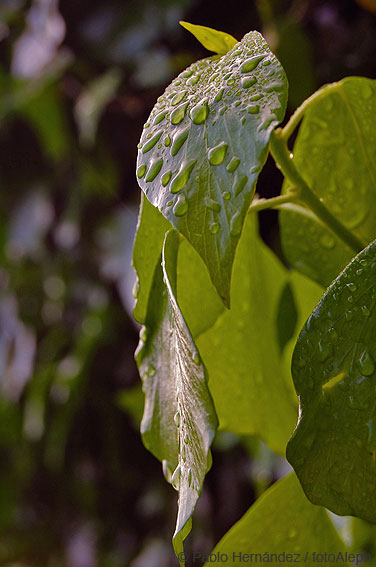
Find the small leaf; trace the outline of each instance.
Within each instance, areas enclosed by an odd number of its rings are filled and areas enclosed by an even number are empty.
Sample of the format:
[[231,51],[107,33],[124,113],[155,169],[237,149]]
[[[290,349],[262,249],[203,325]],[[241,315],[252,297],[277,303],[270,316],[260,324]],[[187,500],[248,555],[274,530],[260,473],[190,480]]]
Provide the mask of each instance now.
[[188,328],[184,320],[176,300],[176,267],[179,238],[175,231],[170,231],[166,236],[163,251],[163,268],[157,265],[151,290],[145,327],[140,334],[140,341],[136,356],[145,394],[145,407],[141,427],[144,444],[163,464],[165,474],[179,493],[178,517],[174,537],[174,546],[177,554],[182,551],[182,544],[190,529],[192,515],[201,490],[205,474],[210,467],[211,459],[209,449],[217,427],[217,418],[208,388],[206,371]]
[[282,68],[259,33],[251,32],[223,57],[216,56],[196,62],[177,77],[158,100],[144,129],[139,146],[137,173],[139,184],[149,200],[193,246],[206,264],[212,281],[223,301],[229,306],[230,278],[235,251],[241,232],[245,216],[254,193],[257,177],[266,159],[271,132],[284,116],[287,94],[287,82]]
[[210,386],[219,420],[221,429],[244,435],[259,435],[276,453],[284,453],[286,444],[296,421],[296,400],[290,375],[285,373],[282,367],[282,359],[276,334],[276,321],[279,298],[288,277],[288,272],[272,252],[260,239],[257,228],[257,218],[249,213],[235,258],[232,291],[232,306],[230,311],[225,310],[210,329],[199,336],[197,342],[210,377]]
[[199,25],[195,25],[184,21],[179,21],[180,25],[192,33],[201,44],[207,49],[221,55],[225,54],[239,42],[232,36],[225,32],[214,30],[214,29]]
[[[376,238],[376,226],[374,220],[376,213],[376,163],[374,157],[376,153],[376,81],[359,77],[350,77],[322,89],[323,97],[313,102],[306,112],[295,143],[293,152],[295,165],[315,194],[332,213],[355,235],[366,244]],[[355,254],[305,208],[290,205],[280,213],[282,245],[287,259],[292,266],[326,286],[347,264]]]
[[[348,565],[344,558],[346,550],[344,543],[339,537],[324,508],[312,506],[306,498],[295,475],[291,474],[276,483],[264,493],[248,511],[227,533],[213,550],[212,557],[216,556],[219,560],[214,563],[219,567],[243,567],[248,564],[260,567],[264,565],[290,565],[294,562],[306,565],[315,565],[315,560],[321,560],[316,554],[336,554],[334,565]],[[211,567],[211,561],[205,563],[204,567]]]
[[140,323],[145,323],[148,301],[156,266],[160,258],[166,232],[171,229],[171,225],[160,213],[142,194],[138,221],[133,251],[133,260],[132,262],[137,274],[137,280],[134,292],[136,302],[133,314],[134,318]]
[[300,402],[300,420],[287,448],[287,457],[294,468],[309,499],[315,504],[323,505],[340,515],[354,515],[372,522],[376,522],[376,494],[374,488],[376,465],[376,351],[375,343],[376,321],[375,314],[376,292],[375,280],[376,268],[376,243],[374,242],[357,256],[332,284],[323,297],[303,328],[294,351],[292,366],[293,379]]

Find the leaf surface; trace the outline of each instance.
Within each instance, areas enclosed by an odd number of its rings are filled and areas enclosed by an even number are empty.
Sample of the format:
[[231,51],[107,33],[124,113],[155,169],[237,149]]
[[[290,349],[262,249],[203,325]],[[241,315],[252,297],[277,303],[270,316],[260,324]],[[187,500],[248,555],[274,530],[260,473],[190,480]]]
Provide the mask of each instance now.
[[221,55],[225,54],[239,42],[234,37],[227,33],[203,26],[189,23],[184,21],[179,21],[180,25],[192,33],[201,44],[207,49]]
[[[306,498],[294,473],[277,482],[263,494],[238,522],[231,528],[214,549],[212,553],[229,559],[216,562],[219,567],[226,567],[230,564],[234,567],[243,567],[248,563],[258,567],[264,567],[265,564],[287,566],[292,564],[298,558],[299,564],[314,565],[315,561],[313,554],[332,553],[345,553],[345,545],[338,535],[324,508],[312,506]],[[347,562],[339,560],[334,565],[347,565]],[[203,567],[210,567],[210,561]]]
[[174,546],[177,554],[183,549],[182,544],[190,530],[192,514],[199,496],[205,475],[210,466],[211,460],[209,449],[217,427],[217,418],[208,388],[206,371],[176,300],[176,266],[179,238],[175,231],[171,231],[166,236],[163,252],[163,267],[157,265],[151,290],[145,327],[140,334],[140,342],[136,355],[145,394],[145,407],[141,427],[144,444],[163,464],[165,475],[179,493],[178,515],[174,539]]
[[[354,234],[366,244],[376,238],[376,226],[374,221],[376,212],[376,81],[359,77],[351,77],[323,88],[324,96],[312,103],[306,112],[295,143],[293,152],[295,165],[315,194],[333,214]],[[283,250],[290,264],[324,286],[328,285],[349,262],[355,254],[327,228],[318,221],[304,208],[290,206],[280,212],[280,219]]]
[[376,345],[375,341],[376,325],[375,309],[376,297],[376,244],[372,243],[356,257],[332,284],[306,323],[300,335],[293,355],[292,370],[295,387],[300,400],[300,417],[297,427],[287,447],[287,457],[294,468],[308,497],[313,503],[325,506],[340,515],[354,515],[376,523],[376,496],[374,488],[376,468]]
[[244,219],[253,195],[258,175],[266,159],[271,132],[284,117],[287,94],[287,82],[283,69],[260,34],[251,31],[225,55],[213,57],[196,62],[178,76],[158,100],[144,128],[139,146],[137,173],[139,184],[149,200],[196,249],[206,265],[214,285],[225,304],[229,305],[231,271],[236,247],[242,230]]
[[225,310],[210,329],[199,336],[197,342],[210,377],[210,389],[213,397],[221,428],[239,434],[250,434],[259,435],[275,452],[284,453],[286,443],[293,429],[296,418],[296,400],[290,376],[283,371],[276,327],[278,304],[282,290],[287,280],[288,273],[273,253],[260,239],[257,228],[257,218],[249,213],[235,259],[232,289],[232,306],[230,311]]

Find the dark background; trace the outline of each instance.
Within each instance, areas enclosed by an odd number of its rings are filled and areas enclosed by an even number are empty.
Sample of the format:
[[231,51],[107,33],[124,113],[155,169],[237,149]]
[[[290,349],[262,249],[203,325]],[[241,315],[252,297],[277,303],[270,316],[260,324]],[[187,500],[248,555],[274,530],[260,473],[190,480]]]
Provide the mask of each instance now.
[[[166,567],[176,565],[171,544],[176,512],[176,492],[164,480],[160,465],[143,447],[138,430],[143,401],[133,353],[137,344],[137,328],[131,317],[134,276],[130,263],[140,193],[134,175],[138,139],[152,106],[172,78],[192,61],[209,55],[194,38],[177,24],[180,19],[226,31],[239,39],[252,28],[262,32],[286,69],[290,84],[290,113],[320,85],[351,75],[376,76],[376,4],[373,0],[271,1],[232,0],[225,8],[216,0],[94,0],[33,0],[0,0],[0,497],[0,566],[45,567]],[[287,470],[286,462],[257,441],[222,433],[215,442],[212,466],[198,507],[187,549],[209,553],[216,542],[266,488]],[[264,197],[279,194],[281,177],[269,161],[260,178],[257,191]],[[280,255],[276,212],[261,214],[261,235]]]

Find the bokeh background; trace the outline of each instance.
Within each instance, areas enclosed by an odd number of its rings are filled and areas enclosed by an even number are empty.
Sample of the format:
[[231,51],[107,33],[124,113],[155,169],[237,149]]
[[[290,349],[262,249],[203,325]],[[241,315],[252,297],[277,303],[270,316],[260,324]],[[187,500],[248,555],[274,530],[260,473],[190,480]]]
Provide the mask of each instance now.
[[[0,567],[168,567],[176,565],[171,544],[176,512],[176,492],[164,480],[160,465],[143,447],[138,430],[144,402],[133,357],[139,331],[132,319],[134,274],[130,262],[140,194],[134,174],[138,139],[151,108],[170,80],[190,63],[209,54],[178,23],[181,19],[227,31],[239,39],[252,28],[262,32],[286,69],[290,84],[290,112],[319,86],[351,74],[376,78],[376,2],[372,0],[231,0],[228,5],[209,0],[0,0]],[[187,548],[209,553],[216,542],[270,484],[286,472],[287,463],[256,440],[221,434],[214,443],[213,462],[196,514]],[[281,182],[279,173],[269,161],[258,183],[258,192],[265,197],[278,194]],[[280,254],[276,213],[266,212],[261,215],[261,236]]]

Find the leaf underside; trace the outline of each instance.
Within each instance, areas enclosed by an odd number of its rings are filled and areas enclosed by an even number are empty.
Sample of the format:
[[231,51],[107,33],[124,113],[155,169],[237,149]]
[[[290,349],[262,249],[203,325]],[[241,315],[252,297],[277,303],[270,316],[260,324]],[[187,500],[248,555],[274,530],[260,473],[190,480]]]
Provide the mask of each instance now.
[[200,493],[205,475],[211,463],[210,446],[217,427],[217,419],[206,381],[206,371],[193,340],[176,301],[176,267],[179,237],[175,231],[170,231],[166,236],[163,252],[163,266],[157,265],[151,290],[145,327],[140,334],[140,342],[136,355],[145,394],[145,407],[141,427],[141,431],[145,445],[163,464],[165,475],[179,493],[178,515],[174,539],[174,546],[177,553],[183,550],[182,543],[190,531],[191,517]]
[[292,371],[295,387],[300,399],[300,417],[297,427],[287,447],[287,457],[294,468],[309,499],[315,504],[323,505],[340,515],[354,515],[376,524],[376,494],[374,489],[376,469],[376,308],[376,243],[374,242],[357,256],[332,284],[303,328],[293,354]]
[[[305,115],[294,146],[294,163],[312,190],[330,211],[355,235],[366,244],[376,238],[376,134],[376,81],[366,78],[350,77],[328,87],[326,96],[312,103]],[[280,212],[281,237],[284,254],[291,265],[324,286],[328,285],[347,264],[355,254],[304,207],[290,206]],[[289,185],[285,181],[284,190]]]
[[137,173],[139,184],[149,200],[196,249],[206,265],[213,283],[225,304],[229,305],[231,272],[235,251],[241,232],[245,216],[253,195],[258,175],[266,159],[270,134],[284,116],[287,94],[287,82],[283,69],[260,34],[251,31],[225,55],[212,57],[196,62],[178,76],[158,100],[144,128],[139,146]]

